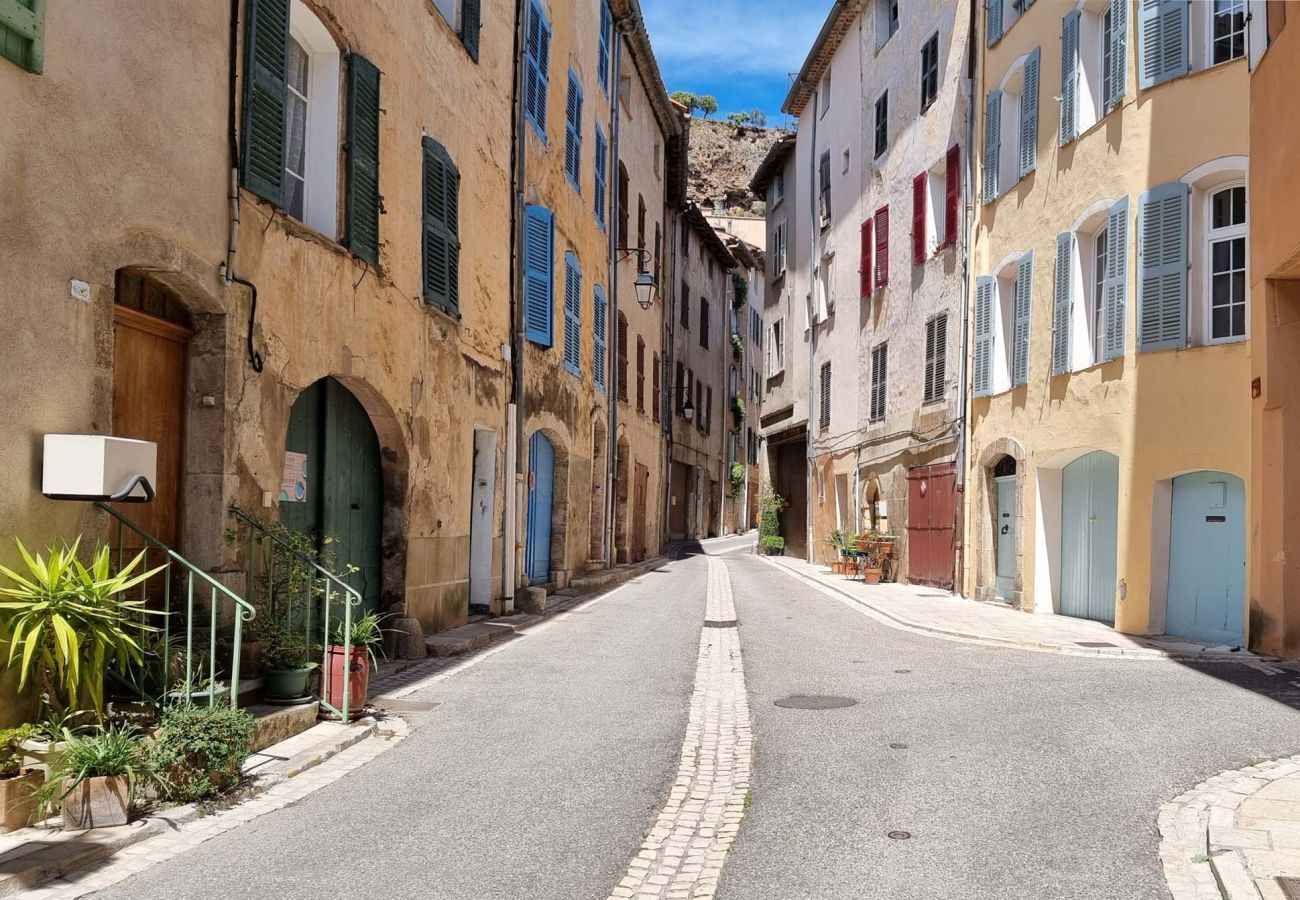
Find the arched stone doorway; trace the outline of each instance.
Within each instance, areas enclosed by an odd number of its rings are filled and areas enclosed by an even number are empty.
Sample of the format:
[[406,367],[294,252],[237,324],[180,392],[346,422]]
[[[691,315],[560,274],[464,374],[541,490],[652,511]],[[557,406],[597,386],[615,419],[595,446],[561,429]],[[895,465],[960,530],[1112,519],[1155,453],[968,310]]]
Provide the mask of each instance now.
[[590,543],[588,556],[589,568],[603,568],[604,559],[605,515],[605,487],[607,471],[606,428],[604,421],[596,420],[592,426],[592,467],[590,521]]
[[631,489],[631,457],[630,444],[627,437],[624,433],[618,437],[616,448],[617,456],[616,460],[614,490],[615,505],[614,514],[614,545],[616,552],[615,563],[627,563],[630,558],[629,500]]
[[976,495],[974,531],[975,535],[975,599],[983,601],[1004,601],[1017,608],[1024,608],[1023,546],[1024,542],[1023,511],[1025,476],[1024,448],[1012,438],[1003,437],[989,444],[980,455],[979,477],[982,483]]
[[561,434],[549,428],[540,428],[533,431],[528,442],[528,468],[524,572],[526,583],[536,585],[566,582],[569,576],[567,531],[568,523],[569,452]]

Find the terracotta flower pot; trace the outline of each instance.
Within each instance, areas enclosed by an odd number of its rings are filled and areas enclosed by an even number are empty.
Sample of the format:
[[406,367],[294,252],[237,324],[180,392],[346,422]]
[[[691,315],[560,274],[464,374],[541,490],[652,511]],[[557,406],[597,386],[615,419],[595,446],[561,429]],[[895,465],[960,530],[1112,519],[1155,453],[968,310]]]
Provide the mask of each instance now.
[[24,772],[14,777],[0,779],[0,832],[8,832],[27,826],[30,822],[37,805],[36,791],[44,781],[44,772],[37,770]]
[[127,824],[130,800],[129,779],[124,776],[90,777],[74,785],[70,780],[64,782],[64,794],[62,802],[63,826],[65,830],[82,830],[92,828],[109,827]]
[[879,584],[883,573],[881,568],[867,568],[863,570],[864,572],[864,579],[866,584],[873,585]]
[[327,676],[326,701],[332,706],[341,711],[343,706],[343,689],[345,664],[350,673],[349,688],[349,716],[355,718],[361,715],[367,698],[369,670],[369,653],[366,647],[351,647],[349,656],[345,659],[343,646],[330,644],[327,653],[328,671]]

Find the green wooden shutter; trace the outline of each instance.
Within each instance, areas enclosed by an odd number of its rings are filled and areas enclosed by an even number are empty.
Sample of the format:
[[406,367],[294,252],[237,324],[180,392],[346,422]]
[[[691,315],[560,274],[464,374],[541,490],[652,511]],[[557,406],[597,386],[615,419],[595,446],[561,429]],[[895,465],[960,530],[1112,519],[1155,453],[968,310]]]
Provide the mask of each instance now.
[[1057,235],[1052,348],[1052,371],[1054,375],[1068,373],[1071,369],[1071,332],[1073,281],[1073,257],[1074,235],[1070,231]]
[[1022,256],[1019,262],[1014,292],[1014,315],[1012,385],[1026,384],[1028,380],[1032,299],[1033,254],[1031,250]]
[[461,17],[461,40],[473,61],[477,63],[479,59],[481,23],[481,0],[462,0]]
[[460,246],[458,238],[458,209],[459,173],[445,148],[431,138],[425,137],[423,141],[423,265],[424,279],[423,290],[425,302],[439,307],[454,314],[458,312],[458,277]]
[[379,219],[382,202],[379,191],[380,129],[380,71],[369,61],[355,52],[348,57],[348,87],[346,221],[345,244],[358,256],[377,266],[379,261]]
[[1121,103],[1126,92],[1127,66],[1127,19],[1130,0],[1110,0],[1110,9],[1112,26],[1111,41],[1111,92],[1104,100],[1105,113],[1109,112]]
[[44,44],[44,21],[46,0],[0,0],[0,55],[29,71],[39,75],[43,70]]
[[1138,285],[1139,320],[1139,350],[1148,351],[1186,347],[1188,207],[1189,187],[1181,182],[1155,187],[1139,198],[1139,272]]
[[1189,0],[1140,0],[1139,21],[1139,86],[1144,89],[1189,73]]
[[567,371],[577,376],[581,377],[581,271],[576,255],[570,251],[565,254],[565,307],[564,364]]
[[999,191],[1000,127],[1001,105],[1001,91],[993,91],[986,96],[985,119],[984,161],[983,184],[983,199],[986,204],[997,198]]
[[1078,74],[1077,70],[1079,42],[1079,33],[1081,13],[1077,10],[1072,10],[1063,18],[1062,33],[1062,63],[1059,144],[1063,146],[1076,139],[1078,131]]
[[995,278],[988,276],[978,276],[976,281],[975,324],[975,342],[972,387],[975,396],[989,396],[992,392],[992,365],[994,334],[993,306],[996,284]]
[[1036,47],[1030,54],[1024,65],[1023,84],[1020,107],[1020,118],[1019,177],[1023,178],[1036,168],[1038,114],[1039,110],[1039,86],[1040,52]]
[[282,209],[286,203],[286,177],[285,173],[287,80],[290,0],[247,0],[244,74],[242,176],[244,187]]
[[553,212],[543,207],[530,205],[525,208],[524,240],[525,275],[524,294],[525,335],[528,340],[547,348],[553,346],[553,287],[554,267],[553,263],[554,227]]
[[1001,37],[1003,30],[1002,24],[1003,20],[1002,9],[1003,0],[986,0],[985,4],[986,10],[986,34],[987,46],[992,46]]
[[1128,200],[1126,196],[1115,203],[1108,212],[1106,269],[1104,285],[1105,309],[1105,357],[1107,361],[1125,356],[1127,319],[1126,308],[1127,291],[1128,217]]

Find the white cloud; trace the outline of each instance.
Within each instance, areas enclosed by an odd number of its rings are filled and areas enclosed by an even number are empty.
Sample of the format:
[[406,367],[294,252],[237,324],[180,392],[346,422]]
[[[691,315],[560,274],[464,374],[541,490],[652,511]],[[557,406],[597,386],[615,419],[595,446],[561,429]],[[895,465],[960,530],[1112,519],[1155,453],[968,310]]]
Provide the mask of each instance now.
[[655,51],[667,79],[755,75],[785,75],[799,70],[831,6],[828,0],[659,0],[642,0],[642,9]]

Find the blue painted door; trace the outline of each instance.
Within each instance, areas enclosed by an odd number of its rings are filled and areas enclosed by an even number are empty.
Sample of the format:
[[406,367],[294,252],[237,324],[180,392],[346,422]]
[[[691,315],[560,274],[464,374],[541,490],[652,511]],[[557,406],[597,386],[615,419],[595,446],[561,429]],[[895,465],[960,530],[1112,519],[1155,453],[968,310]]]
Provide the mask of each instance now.
[[1222,472],[1198,472],[1174,478],[1166,629],[1167,633],[1217,644],[1242,644],[1244,636],[1245,556],[1244,483],[1237,477]]
[[1061,613],[1113,624],[1117,575],[1118,477],[1118,457],[1102,451],[1093,451],[1065,467],[1062,474]]
[[526,548],[526,574],[532,584],[543,584],[550,580],[551,562],[550,558],[554,469],[554,448],[548,438],[540,431],[532,435],[529,446],[528,530]]
[[1015,515],[1016,475],[996,477],[998,503],[994,524],[996,531],[996,598],[1009,601],[1013,598],[1016,573],[1016,531],[1018,524]]

